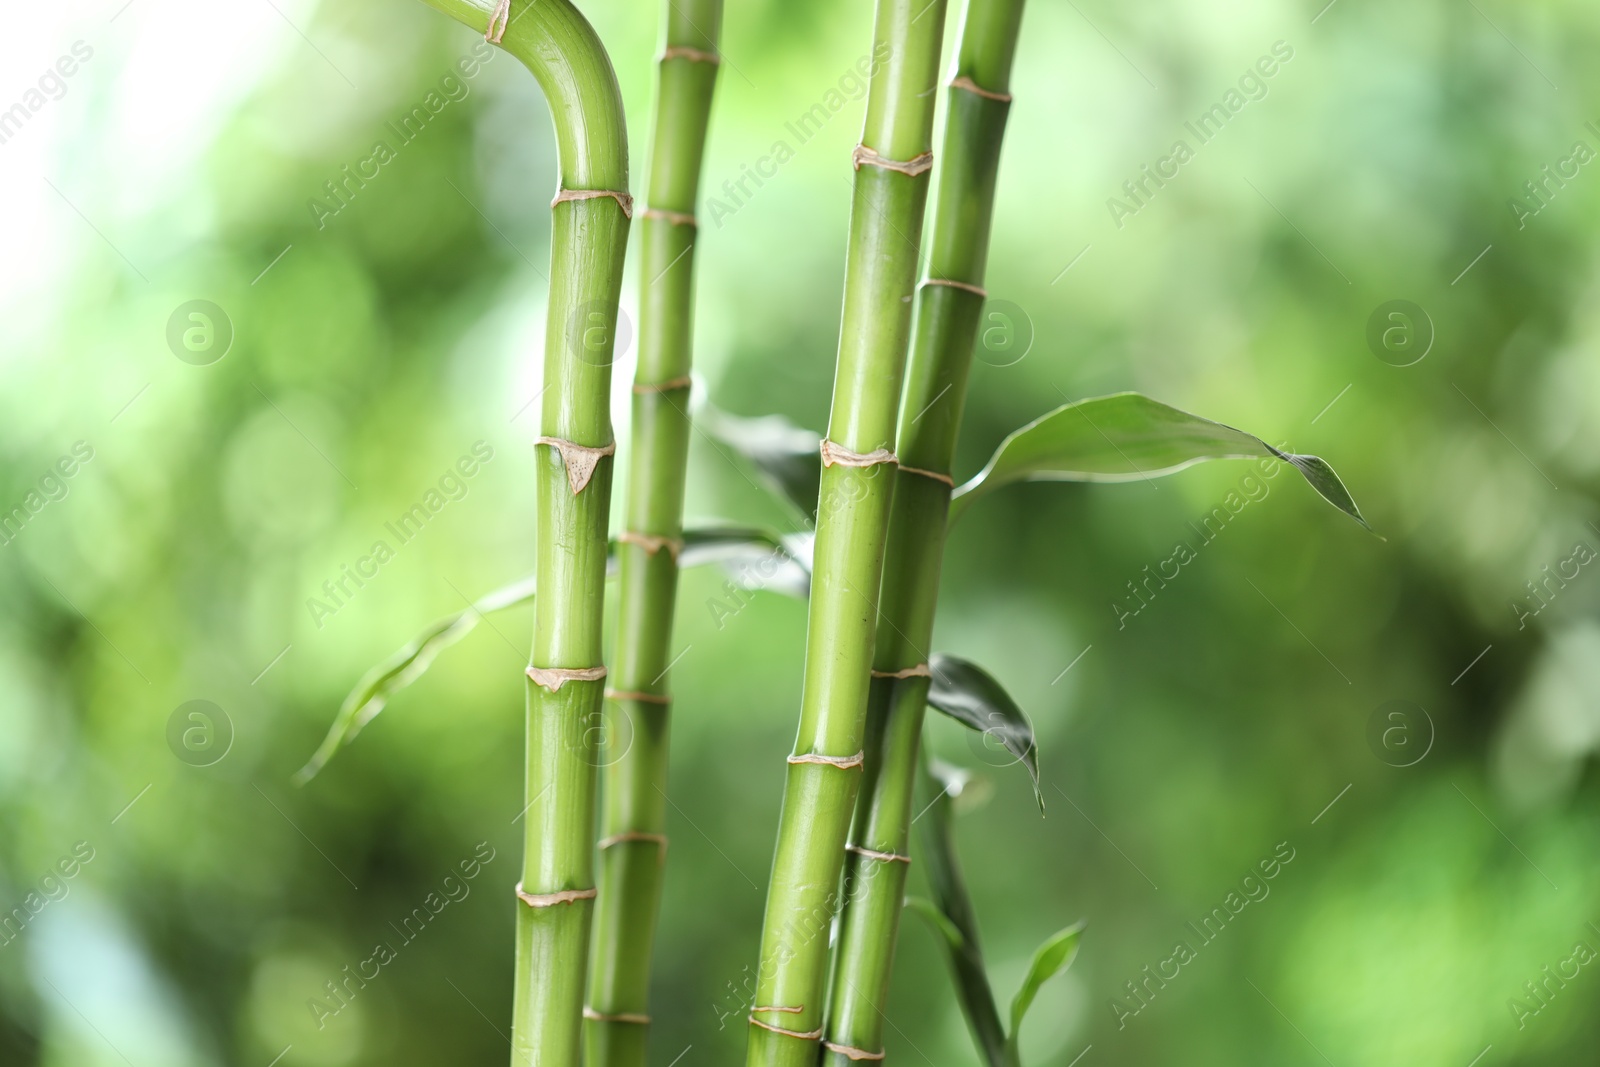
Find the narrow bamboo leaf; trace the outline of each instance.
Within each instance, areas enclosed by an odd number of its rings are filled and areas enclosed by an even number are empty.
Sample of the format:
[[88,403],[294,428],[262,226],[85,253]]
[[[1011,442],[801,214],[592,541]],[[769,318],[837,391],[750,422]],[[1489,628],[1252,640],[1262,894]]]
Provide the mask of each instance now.
[[531,602],[536,594],[531,575],[481,598],[465,610],[446,617],[432,624],[392,656],[368,671],[345,699],[327,736],[307,764],[294,777],[295,784],[304,785],[343,747],[349,743],[372,718],[379,714],[394,693],[408,686],[426,672],[439,652],[460,640],[473,630],[483,615]]
[[748,417],[732,415],[706,403],[697,416],[699,425],[715,439],[731,447],[754,466],[771,489],[796,509],[807,522],[813,521],[820,496],[821,468],[819,452],[821,437],[813,431],[797,426],[781,416]]
[[958,966],[956,958],[965,950],[965,940],[961,932],[938,908],[932,901],[922,897],[907,895],[904,900],[904,906],[921,916],[943,939],[951,958],[952,966]]
[[[432,623],[397,652],[368,671],[346,697],[326,737],[307,764],[293,778],[301,786],[317,774],[334,755],[354,739],[363,727],[382,711],[391,697],[423,676],[440,652],[467,636],[484,616],[532,602],[535,595],[534,580],[531,575],[481,597],[466,609]],[[767,573],[770,560],[770,575],[764,583],[748,585],[804,598],[810,579],[810,535],[783,535],[752,527],[726,526],[685,530],[678,564],[684,568],[720,563],[737,577],[745,572],[732,569],[731,561],[748,560],[747,572],[758,576]],[[607,576],[615,576],[619,569],[616,541],[609,545]]]
[[1036,743],[1032,728],[1022,710],[994,677],[974,663],[957,657],[935,653],[930,660],[932,682],[927,699],[929,704],[959,722],[1001,743],[1028,771],[1041,812],[1044,808],[1043,795],[1039,785]]
[[1006,1042],[1013,1062],[1020,1062],[1018,1054],[1020,1025],[1043,983],[1068,968],[1076,955],[1083,926],[1081,922],[1056,933],[1045,941],[1035,952],[1026,977],[1011,1005],[1009,1035]]
[[1140,480],[1172,473],[1200,462],[1217,459],[1273,458],[1292,464],[1322,497],[1370,530],[1347,489],[1329,465],[1317,456],[1284,453],[1249,433],[1174,408],[1137,393],[1127,392],[1065,404],[1012,433],[1002,442],[983,471],[957,490],[951,509],[952,521],[979,499],[997,489],[1019,481],[1048,480],[1116,482]]
[[[924,864],[934,909],[944,922],[936,925],[947,948],[957,996],[976,1046],[989,1067],[1008,1067],[1006,1038],[982,956],[974,910],[956,857],[953,833],[953,801],[967,789],[973,777],[963,769],[930,758],[924,761],[924,782],[932,796],[918,825],[921,846],[918,860]],[[953,939],[944,928],[945,923],[957,932]]]

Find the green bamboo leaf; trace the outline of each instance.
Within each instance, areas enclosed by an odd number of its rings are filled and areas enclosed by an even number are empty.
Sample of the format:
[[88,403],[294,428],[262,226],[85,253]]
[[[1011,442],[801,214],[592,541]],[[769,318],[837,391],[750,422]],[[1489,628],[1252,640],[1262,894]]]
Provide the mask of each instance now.
[[1081,922],[1056,933],[1045,941],[1035,952],[1026,977],[1011,1005],[1009,1035],[1006,1042],[1013,1062],[1019,1062],[1018,1054],[1020,1025],[1043,984],[1069,967],[1076,955],[1083,926]]
[[715,439],[731,447],[754,466],[771,489],[795,509],[808,523],[814,520],[820,494],[821,470],[819,451],[821,437],[813,431],[798,426],[781,416],[748,417],[733,415],[708,404],[698,410],[697,424]]
[[1043,795],[1039,785],[1036,742],[1031,725],[1022,710],[994,677],[974,663],[957,657],[936,653],[930,658],[931,684],[927,699],[929,704],[964,725],[1002,744],[1028,771],[1041,812],[1044,808]]
[[922,897],[907,895],[904,900],[904,906],[921,916],[944,940],[952,961],[952,965],[956,965],[956,959],[965,949],[966,942],[961,932],[948,917],[944,915],[932,901]]
[[1118,482],[1145,479],[1175,472],[1197,463],[1215,459],[1273,458],[1292,464],[1322,497],[1370,530],[1347,489],[1329,465],[1316,456],[1285,453],[1250,434],[1163,404],[1137,393],[1127,392],[1065,404],[1012,433],[1002,442],[983,471],[957,490],[950,509],[952,522],[979,498],[1018,481],[1043,480]]
[[[394,654],[368,671],[346,697],[324,741],[293,780],[301,786],[308,782],[382,710],[393,695],[412,684],[428,670],[440,652],[466,637],[484,616],[532,602],[536,594],[532,575],[483,596],[466,609],[435,621]],[[763,579],[748,586],[804,597],[810,574],[810,535],[783,535],[753,527],[718,526],[685,530],[679,561],[681,569],[719,563],[738,578],[750,574]],[[606,572],[610,578],[619,571],[618,544],[610,542]],[[734,570],[733,562],[750,561],[743,570]],[[769,574],[764,561],[773,561]]]

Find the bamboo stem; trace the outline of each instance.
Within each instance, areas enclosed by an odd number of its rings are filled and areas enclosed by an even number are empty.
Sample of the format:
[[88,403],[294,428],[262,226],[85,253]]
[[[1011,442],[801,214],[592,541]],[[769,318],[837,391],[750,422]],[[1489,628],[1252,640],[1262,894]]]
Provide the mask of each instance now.
[[668,765],[668,673],[691,417],[687,405],[692,354],[692,288],[697,194],[716,73],[722,0],[668,0],[658,74],[647,205],[642,217],[639,356],[633,394],[632,455],[627,481],[613,689],[607,691],[599,876],[585,1031],[586,1060],[590,1067],[643,1067],[646,1061],[651,960],[667,846],[665,801]]
[[846,866],[846,894],[826,1032],[830,1067],[845,1067],[851,1060],[837,1048],[882,1052],[883,1017],[908,865],[873,861],[867,853],[906,854],[920,735],[930,680],[926,677],[892,677],[928,660],[946,532],[954,452],[984,296],[983,285],[1001,144],[1009,105],[1009,82],[1024,0],[969,0],[960,33],[940,160],[927,279],[918,293],[916,324],[900,427],[900,460],[886,549],[865,748],[866,769]]
[[602,618],[613,441],[608,402],[612,345],[630,214],[624,115],[614,71],[594,29],[567,0],[519,0],[510,6],[490,0],[427,0],[434,7],[497,41],[532,70],[550,106],[558,147],[559,189],[554,202],[543,393],[535,473],[537,554],[535,619],[527,693],[525,848],[517,908],[517,941],[511,1063],[516,1067],[577,1067],[581,1060],[582,1002],[594,891],[592,858],[597,756],[588,724],[598,721],[602,696]]
[[829,924],[839,902],[837,890],[856,795],[884,545],[894,484],[893,453],[928,179],[935,88],[944,21],[945,0],[877,0],[872,71],[862,145],[857,149],[840,344],[820,494],[800,722],[786,777],[784,802],[767,901],[747,1056],[749,1067],[811,1067],[819,1053],[829,955]]

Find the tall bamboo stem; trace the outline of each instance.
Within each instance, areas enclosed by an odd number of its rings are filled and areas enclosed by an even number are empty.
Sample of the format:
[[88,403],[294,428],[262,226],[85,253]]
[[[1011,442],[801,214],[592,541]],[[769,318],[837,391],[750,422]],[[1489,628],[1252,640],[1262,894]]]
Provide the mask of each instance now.
[[612,343],[631,208],[627,190],[627,143],[621,97],[610,61],[592,27],[567,0],[427,0],[431,5],[500,43],[532,70],[549,103],[558,144],[559,191],[552,207],[551,263],[535,485],[537,598],[527,692],[525,850],[518,900],[512,1067],[577,1067],[581,1060],[582,1002],[594,887],[592,857],[597,755],[588,724],[599,720],[602,697],[602,621],[613,440],[608,404]]
[[685,472],[691,426],[687,402],[692,354],[693,259],[697,230],[694,214],[716,72],[722,0],[667,0],[653,124],[647,209],[643,212],[639,352],[633,396],[631,457],[625,499],[625,530],[620,536],[621,576],[613,688],[608,689],[602,798],[599,881],[585,1029],[586,1058],[590,1067],[643,1067],[646,1061],[649,978],[665,856],[668,709],[667,678],[681,543]]
[[856,170],[849,232],[841,336],[820,493],[800,721],[786,776],[784,802],[766,906],[747,1058],[750,1067],[809,1067],[815,1062],[823,1029],[831,918],[839,903],[837,890],[857,788],[884,544],[894,483],[893,452],[931,158],[932,117],[944,20],[945,0],[878,0],[874,26],[874,60],[862,141],[853,158]]
[[1009,105],[1009,82],[1024,0],[969,0],[959,35],[958,58],[949,92],[927,279],[919,290],[915,332],[899,432],[900,466],[890,520],[867,726],[865,775],[846,862],[846,892],[827,1028],[830,1067],[850,1063],[843,1049],[881,1053],[883,1020],[908,864],[907,845],[922,723],[930,680],[927,676],[893,677],[928,662],[951,493],[952,463],[979,321],[1001,143]]

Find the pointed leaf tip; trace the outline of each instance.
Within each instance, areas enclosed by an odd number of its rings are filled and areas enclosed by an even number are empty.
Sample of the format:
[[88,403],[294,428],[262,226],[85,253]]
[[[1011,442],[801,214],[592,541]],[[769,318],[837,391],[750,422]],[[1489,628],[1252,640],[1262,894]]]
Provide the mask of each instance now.
[[1043,795],[1039,783],[1036,741],[1031,724],[1022,710],[995,678],[976,664],[958,657],[935,653],[930,660],[931,683],[927,700],[930,705],[964,725],[984,735],[986,741],[997,741],[1028,771],[1042,815],[1044,809]]

